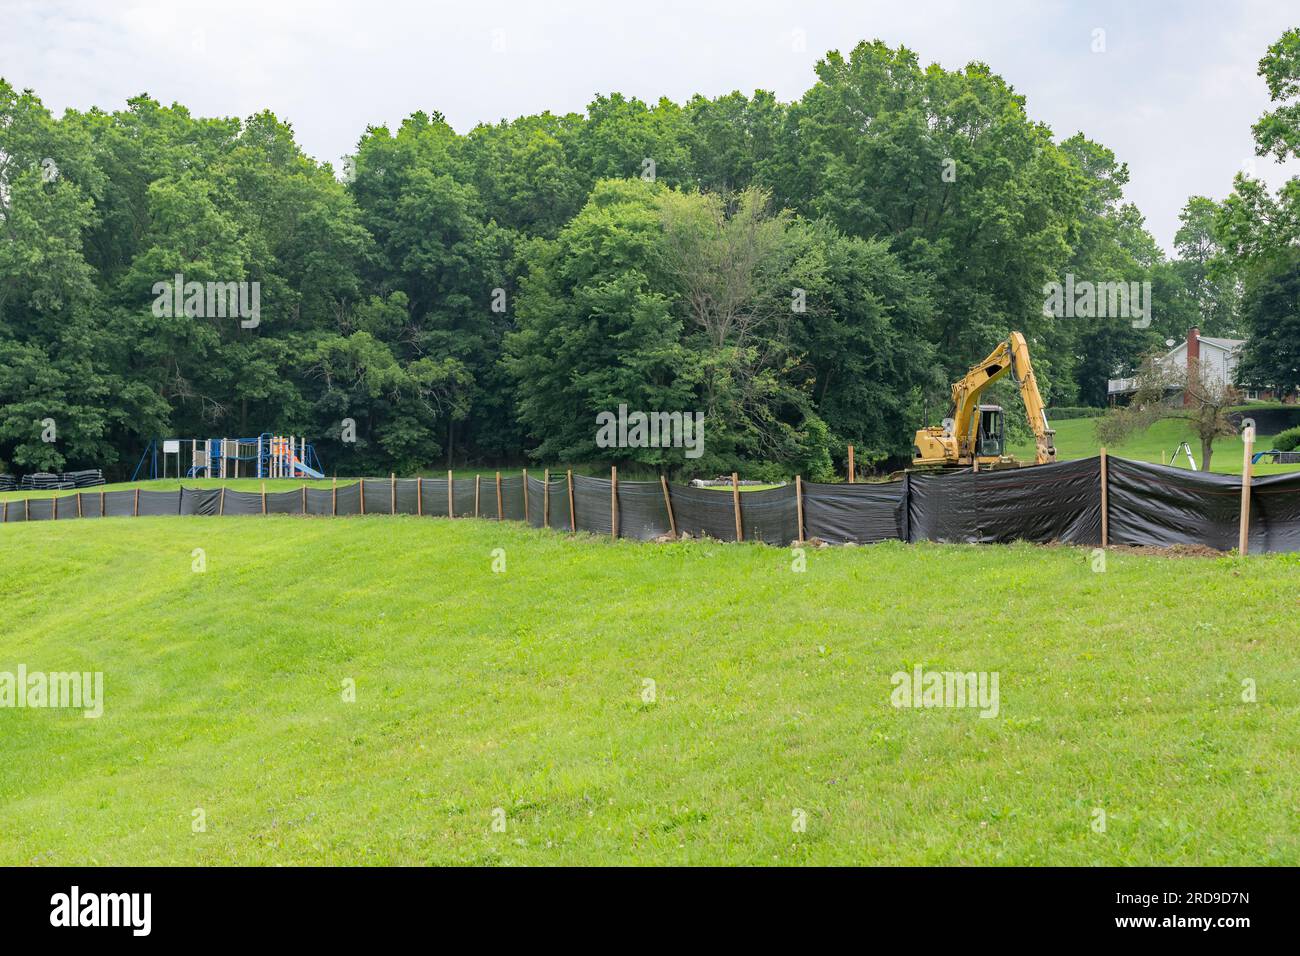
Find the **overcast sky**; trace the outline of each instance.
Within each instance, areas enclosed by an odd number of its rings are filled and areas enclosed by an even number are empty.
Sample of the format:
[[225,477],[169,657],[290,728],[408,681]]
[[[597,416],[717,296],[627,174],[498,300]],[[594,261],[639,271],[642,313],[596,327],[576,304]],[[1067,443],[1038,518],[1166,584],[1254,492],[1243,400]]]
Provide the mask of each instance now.
[[[0,0],[0,75],[20,88],[32,88],[56,114],[69,107],[119,109],[130,95],[146,92],[165,103],[181,102],[199,115],[246,116],[267,107],[291,124],[307,153],[333,163],[352,150],[367,125],[394,124],[417,109],[441,111],[457,130],[529,113],[581,111],[597,92],[619,91],[649,100],[770,89],[782,100],[796,99],[814,82],[813,64],[830,48],[848,52],[859,39],[877,39],[914,49],[922,61],[954,68],[982,59],[1027,97],[1030,117],[1047,122],[1060,139],[1080,131],[1111,148],[1131,169],[1129,192],[1161,245],[1170,250],[1180,208],[1190,194],[1224,197],[1236,172],[1253,162],[1255,173],[1275,185],[1299,171],[1254,158],[1250,126],[1268,106],[1267,89],[1255,70],[1267,46],[1300,20],[1300,4],[1263,0],[1133,0],[1125,2],[1054,0],[822,0],[511,2],[487,0],[454,3],[257,0]],[[1100,30],[1104,31],[1104,52],[1093,52]]]

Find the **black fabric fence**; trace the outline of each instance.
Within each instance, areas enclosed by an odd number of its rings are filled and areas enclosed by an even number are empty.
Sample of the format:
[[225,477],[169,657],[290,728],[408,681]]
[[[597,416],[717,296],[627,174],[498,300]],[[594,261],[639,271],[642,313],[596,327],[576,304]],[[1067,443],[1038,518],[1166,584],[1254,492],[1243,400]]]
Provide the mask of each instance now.
[[[197,516],[282,514],[328,516],[388,514],[441,517],[500,519],[559,529],[650,541],[673,533],[735,541],[739,522],[742,540],[782,546],[801,540],[862,544],[891,540],[978,543],[1034,542],[1097,545],[1102,541],[1102,461],[1091,459],[980,473],[914,473],[892,482],[857,484],[800,483],[748,492],[565,475],[548,481],[521,476],[454,479],[449,499],[446,479],[365,479],[332,488],[301,487],[262,493],[223,489],[129,490],[10,500],[0,504],[0,523],[108,517],[180,515]],[[1110,457],[1106,459],[1107,543],[1137,546],[1201,545],[1224,551],[1237,547],[1242,490],[1240,477],[1192,471]],[[1252,553],[1300,551],[1300,472],[1252,479],[1248,546]]]

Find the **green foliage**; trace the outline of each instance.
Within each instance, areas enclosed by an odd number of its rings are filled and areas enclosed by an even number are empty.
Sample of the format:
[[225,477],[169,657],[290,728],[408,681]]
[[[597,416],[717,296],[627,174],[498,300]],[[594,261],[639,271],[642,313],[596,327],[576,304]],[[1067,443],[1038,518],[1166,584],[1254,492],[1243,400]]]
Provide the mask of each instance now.
[[1250,336],[1244,349],[1238,371],[1238,378],[1244,383],[1272,386],[1284,394],[1300,388],[1300,252],[1292,251],[1272,259],[1256,273],[1244,299],[1244,320],[1250,330]]
[[[923,67],[915,52],[874,42],[824,57],[813,88],[789,104],[764,91],[649,102],[615,92],[594,98],[583,115],[540,113],[456,133],[436,111],[365,130],[343,178],[303,154],[290,127],[266,111],[244,119],[199,117],[140,95],[114,113],[70,111],[56,121],[34,95],[0,84],[0,392],[0,454],[22,469],[103,465],[121,471],[151,436],[247,435],[266,430],[312,436],[328,466],[344,473],[535,460],[554,465],[617,459],[649,469],[754,470],[764,463],[811,476],[840,468],[849,442],[865,466],[906,460],[914,428],[943,417],[951,382],[1014,328],[1026,332],[1048,401],[1101,405],[1107,378],[1130,368],[1147,348],[1197,320],[1206,332],[1235,324],[1237,282],[1230,253],[1247,241],[1220,237],[1219,222],[1242,220],[1247,239],[1260,224],[1235,203],[1189,202],[1177,264],[1164,259],[1123,194],[1129,173],[1111,151],[1078,135],[1060,143],[989,66]],[[1068,271],[1093,280],[1150,279],[1159,307],[1153,327],[1136,331],[1125,319],[1090,323],[1043,316],[1043,287]],[[594,414],[625,403],[632,409],[698,409],[706,415],[706,457],[686,460],[680,450],[596,448]],[[258,282],[262,304],[259,324],[155,313],[153,287],[182,273],[188,282]],[[41,441],[41,421],[56,420],[58,441]],[[1278,50],[1276,72],[1286,75],[1289,53]],[[343,441],[345,420],[355,423],[357,441]]]
[[1285,430],[1276,435],[1271,443],[1273,449],[1283,451],[1291,451],[1296,449],[1300,444],[1300,426],[1296,426]]
[[1060,406],[1046,409],[1050,422],[1075,419],[1100,417],[1105,414],[1106,409],[1102,408],[1082,406]]

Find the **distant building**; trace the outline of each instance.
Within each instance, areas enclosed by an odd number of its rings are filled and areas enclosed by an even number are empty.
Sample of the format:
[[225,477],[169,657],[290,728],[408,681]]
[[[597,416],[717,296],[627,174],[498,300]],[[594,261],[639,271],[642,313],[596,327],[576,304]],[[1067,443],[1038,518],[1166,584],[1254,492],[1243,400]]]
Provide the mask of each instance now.
[[[1194,327],[1189,329],[1185,340],[1156,361],[1167,369],[1190,369],[1198,361],[1209,379],[1221,383],[1235,381],[1241,351],[1247,340],[1204,336]],[[1108,398],[1111,404],[1126,403],[1137,389],[1137,377],[1108,379]],[[1239,385],[1243,401],[1274,401],[1275,397],[1273,388]],[[1294,403],[1297,396],[1293,393],[1283,397],[1283,401]],[[1171,388],[1170,397],[1174,397],[1178,390]]]

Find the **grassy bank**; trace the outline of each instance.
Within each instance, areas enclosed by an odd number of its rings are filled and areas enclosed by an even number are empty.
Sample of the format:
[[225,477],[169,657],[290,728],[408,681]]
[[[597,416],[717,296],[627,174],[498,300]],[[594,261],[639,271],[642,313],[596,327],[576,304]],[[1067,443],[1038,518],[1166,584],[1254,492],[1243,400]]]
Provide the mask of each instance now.
[[[1293,650],[1300,561],[1294,554],[1246,559],[1165,559],[1112,552],[1101,574],[1085,549],[884,544],[810,551],[802,574],[787,550],[700,542],[654,545],[555,534],[488,522],[379,517],[324,520],[260,517],[131,519],[2,526],[0,671],[103,671],[105,712],[96,720],[69,711],[0,708],[0,864],[455,863],[899,863],[1201,864],[1300,862],[1300,661]],[[892,673],[925,669],[998,672],[1001,706],[991,719],[971,709],[898,709],[890,705]],[[1241,700],[1244,679],[1258,687],[1256,703]],[[492,572],[495,548],[504,549],[505,573]]]

